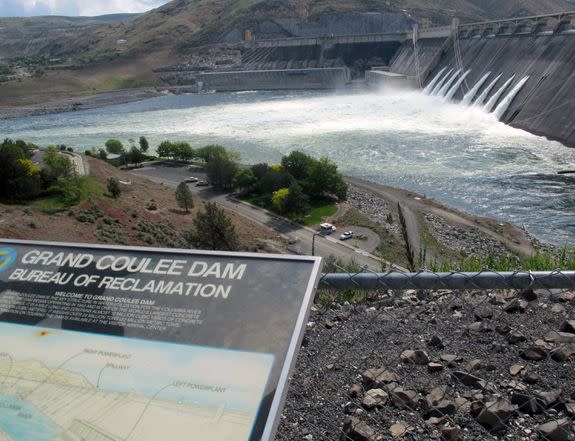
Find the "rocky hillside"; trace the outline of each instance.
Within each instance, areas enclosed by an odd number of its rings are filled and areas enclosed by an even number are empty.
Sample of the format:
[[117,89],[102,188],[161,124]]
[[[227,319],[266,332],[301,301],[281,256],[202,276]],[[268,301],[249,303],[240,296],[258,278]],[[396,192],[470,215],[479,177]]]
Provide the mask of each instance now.
[[[516,16],[559,12],[572,9],[574,5],[566,0],[434,0],[308,0],[175,0],[131,20],[122,19],[120,23],[111,24],[109,19],[105,25],[75,30],[65,23],[61,26],[59,39],[33,42],[34,48],[27,47],[28,51],[53,56],[75,56],[84,55],[84,62],[130,54],[149,53],[170,48],[181,52],[199,44],[242,39],[244,30],[251,30],[261,37],[278,35],[289,36],[329,33],[372,31],[374,27],[378,29],[398,30],[409,27],[412,21],[427,18],[436,24],[447,24],[456,16],[465,21],[477,21]],[[30,34],[15,32],[9,41],[22,37],[30,41]],[[0,31],[9,29],[0,22]],[[0,43],[0,56],[4,45]]]

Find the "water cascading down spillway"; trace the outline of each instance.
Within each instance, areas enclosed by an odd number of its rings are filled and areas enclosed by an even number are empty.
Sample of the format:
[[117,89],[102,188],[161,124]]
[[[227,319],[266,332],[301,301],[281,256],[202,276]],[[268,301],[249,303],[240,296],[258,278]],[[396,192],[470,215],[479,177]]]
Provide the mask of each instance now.
[[449,90],[445,96],[445,101],[450,101],[453,97],[459,88],[460,88],[464,81],[471,72],[471,70],[469,70],[465,72]]
[[505,91],[513,81],[515,77],[515,75],[513,75],[510,79],[506,81],[502,87],[492,96],[485,106],[485,110],[489,113],[492,111],[499,99],[503,94]]
[[437,95],[443,97],[447,94],[448,91],[461,73],[462,71],[463,70],[459,69],[453,75],[443,86],[439,91]]
[[445,75],[437,84],[433,89],[430,95],[435,96],[437,95],[439,91],[443,86],[450,76],[454,70],[455,69],[450,69]]
[[448,67],[443,67],[435,77],[426,87],[423,92],[424,94],[429,95],[433,90],[441,78],[442,74],[444,73],[447,68]]
[[530,77],[526,75],[511,91],[501,102],[497,107],[493,113],[499,120],[503,116],[517,95],[528,81]]
[[[468,70],[460,76],[462,69],[458,70],[452,69],[444,75],[447,67],[443,67],[439,72],[432,80],[424,90],[424,94],[442,96],[446,102],[451,100],[455,95],[472,70]],[[516,77],[514,74],[491,96],[483,108],[487,113],[493,113],[499,120],[506,113],[515,98],[525,85],[530,77],[526,76],[514,86],[512,90],[499,102],[500,99]],[[466,106],[470,105],[490,76],[492,72],[486,72],[464,96],[461,103]],[[473,104],[479,106],[483,104],[503,75],[500,74],[485,88]]]
[[462,101],[463,106],[464,105],[469,106],[483,85],[487,80],[491,74],[491,72],[487,72],[474,86],[464,97]]
[[476,100],[474,103],[475,106],[482,106],[485,101],[487,97],[491,91],[495,86],[502,76],[502,74],[500,74],[488,85]]

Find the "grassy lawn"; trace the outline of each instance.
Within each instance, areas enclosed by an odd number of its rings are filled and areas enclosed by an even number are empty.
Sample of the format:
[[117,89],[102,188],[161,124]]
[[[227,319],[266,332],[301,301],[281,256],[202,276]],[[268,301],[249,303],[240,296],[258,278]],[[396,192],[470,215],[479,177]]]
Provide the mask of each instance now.
[[337,212],[337,205],[331,201],[319,201],[319,202],[312,204],[312,208],[309,214],[305,218],[304,225],[308,226],[312,226],[321,223],[324,217],[329,217],[335,215]]
[[[327,200],[320,200],[311,204],[311,210],[303,219],[303,224],[306,226],[311,226],[319,224],[323,221],[322,217],[327,217],[335,215],[337,212],[337,206],[333,201]],[[267,194],[262,196],[242,196],[240,199],[251,204],[273,212],[279,214],[271,202],[271,197]]]
[[93,178],[86,176],[72,178],[71,186],[75,189],[72,197],[67,197],[62,193],[54,192],[36,200],[35,205],[43,211],[49,214],[63,211],[74,205],[79,204],[87,200],[100,197],[104,194],[105,190],[103,185]]

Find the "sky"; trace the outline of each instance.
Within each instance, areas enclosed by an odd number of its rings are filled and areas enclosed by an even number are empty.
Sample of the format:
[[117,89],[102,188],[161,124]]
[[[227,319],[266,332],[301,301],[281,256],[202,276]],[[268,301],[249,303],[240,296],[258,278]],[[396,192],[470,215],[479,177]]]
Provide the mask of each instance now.
[[48,15],[83,16],[92,16],[116,13],[137,13],[146,11],[159,6],[168,2],[170,0],[57,0],[0,0],[0,17]]

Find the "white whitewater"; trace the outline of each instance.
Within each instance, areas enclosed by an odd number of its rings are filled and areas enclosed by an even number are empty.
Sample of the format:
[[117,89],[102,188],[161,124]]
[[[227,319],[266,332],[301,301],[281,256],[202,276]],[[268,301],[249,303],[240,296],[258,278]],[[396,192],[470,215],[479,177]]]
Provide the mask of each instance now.
[[462,71],[461,69],[458,69],[452,76],[443,86],[439,91],[437,95],[438,96],[444,97]]
[[493,109],[497,103],[499,99],[503,94],[505,91],[513,81],[515,77],[515,75],[513,75],[510,79],[506,81],[502,87],[493,95],[487,103],[484,108],[486,111],[490,113]]
[[443,67],[439,72],[434,78],[426,87],[423,92],[424,94],[429,95],[439,81],[443,73],[447,68],[448,67]]
[[468,70],[463,74],[449,90],[445,96],[446,101],[447,101],[451,100],[466,78],[471,72],[471,70]]
[[501,102],[496,108],[494,112],[495,116],[499,119],[503,116],[517,95],[521,90],[529,79],[530,77],[526,75],[511,91]]
[[477,94],[479,90],[487,80],[488,78],[491,74],[491,72],[487,72],[474,86],[464,97],[462,101],[462,104],[468,106],[470,105],[473,99]]
[[474,103],[474,105],[479,106],[481,106],[491,91],[495,86],[499,80],[502,76],[502,74],[500,74],[488,85]]
[[430,95],[435,96],[437,95],[439,91],[443,86],[454,70],[455,69],[450,69],[438,83],[434,88],[431,93]]

